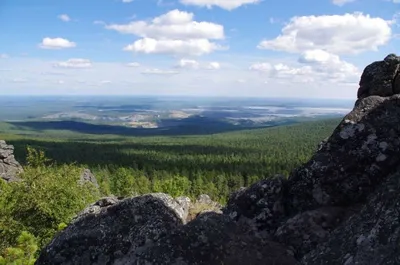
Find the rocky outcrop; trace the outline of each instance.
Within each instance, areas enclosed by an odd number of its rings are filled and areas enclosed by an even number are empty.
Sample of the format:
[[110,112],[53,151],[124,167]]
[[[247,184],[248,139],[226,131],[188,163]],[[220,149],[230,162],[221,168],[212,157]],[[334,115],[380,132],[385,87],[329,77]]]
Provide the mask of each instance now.
[[[400,264],[400,80],[399,68],[400,58],[391,53],[383,61],[375,62],[366,67],[361,77],[358,99],[353,109],[340,123],[331,136],[323,141],[309,161],[293,171],[288,178],[277,176],[257,183],[232,194],[222,214],[214,213],[196,214],[197,218],[183,225],[190,215],[191,201],[183,197],[175,200],[166,195],[148,195],[120,201],[114,198],[109,198],[90,207],[62,232],[43,250],[37,264],[223,264],[227,265],[246,264],[294,264],[315,265],[332,264],[357,265],[391,265]],[[209,198],[203,196],[196,201],[209,202]]]
[[99,185],[95,176],[90,170],[91,169],[84,169],[80,177],[79,182],[81,184],[87,183],[91,183],[94,187],[98,189],[99,187]]
[[264,230],[271,233],[276,229],[285,217],[284,200],[284,184],[287,182],[283,176],[274,176],[276,177],[258,182],[246,189],[242,189],[232,194],[230,197],[227,205],[223,211],[234,220],[249,219],[254,221],[254,225],[260,230]]
[[20,164],[15,160],[14,153],[14,147],[11,145],[7,145],[5,141],[1,140],[0,141],[0,178],[1,178],[7,182],[17,181],[18,179],[17,174],[22,171],[22,168]]
[[107,198],[100,201],[91,206],[77,217],[68,227],[55,237],[51,243],[43,250],[36,264],[45,264],[49,265],[66,264],[117,264],[117,260],[122,258],[132,253],[138,248],[150,243],[156,241],[164,236],[170,231],[182,225],[182,221],[176,211],[176,204],[170,205],[168,203],[174,200],[165,194],[154,194],[131,198],[119,201],[117,198]]
[[393,54],[389,54],[384,60],[375,62],[367,66],[362,74],[361,79],[359,83],[360,87],[358,91],[358,98],[364,98],[373,95],[385,97],[400,93],[399,79],[400,67],[400,57]]
[[293,252],[284,246],[278,243],[262,239],[251,231],[244,225],[234,222],[227,216],[220,215],[215,213],[207,213],[201,215],[193,221],[172,231],[169,235],[161,239],[155,243],[139,251],[133,256],[127,257],[122,264],[155,264],[159,265],[182,264],[199,265],[201,264],[214,265],[226,264],[237,265],[247,264],[260,265],[270,264],[289,265],[299,264],[293,256]]

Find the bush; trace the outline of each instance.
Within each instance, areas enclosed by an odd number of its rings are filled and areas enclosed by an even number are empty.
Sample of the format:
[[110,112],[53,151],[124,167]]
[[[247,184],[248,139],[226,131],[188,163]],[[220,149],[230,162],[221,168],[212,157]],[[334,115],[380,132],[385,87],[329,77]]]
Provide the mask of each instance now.
[[[59,225],[63,223],[68,223],[76,214],[98,198],[98,192],[94,186],[90,183],[79,184],[78,181],[83,170],[83,168],[72,165],[65,165],[59,166],[53,165],[45,166],[40,164],[24,167],[24,172],[20,174],[21,181],[1,185],[0,208],[0,238],[4,239],[0,246],[0,251],[15,244],[15,239],[22,231],[26,231],[36,236],[40,247],[48,243],[59,229]],[[47,161],[45,158],[42,162]]]
[[2,256],[0,256],[0,265],[34,265],[35,261],[36,261],[35,256],[36,251],[37,253],[38,247],[37,242],[35,237],[31,234],[25,231],[23,231],[17,239],[17,246],[5,249],[5,250]]

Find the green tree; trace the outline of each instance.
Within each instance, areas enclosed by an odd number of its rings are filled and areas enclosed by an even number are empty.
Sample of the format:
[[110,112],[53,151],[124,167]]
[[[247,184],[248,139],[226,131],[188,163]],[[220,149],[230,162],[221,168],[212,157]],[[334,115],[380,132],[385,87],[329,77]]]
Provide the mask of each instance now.
[[35,255],[38,249],[38,247],[36,239],[33,235],[26,231],[22,231],[20,235],[17,239],[17,246],[5,249],[4,253],[0,257],[0,265],[34,265],[36,260]]

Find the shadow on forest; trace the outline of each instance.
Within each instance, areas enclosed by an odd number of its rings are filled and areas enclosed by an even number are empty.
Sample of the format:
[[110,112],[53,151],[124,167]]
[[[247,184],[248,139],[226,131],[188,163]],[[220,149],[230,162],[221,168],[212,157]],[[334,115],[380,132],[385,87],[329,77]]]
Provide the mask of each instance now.
[[[176,120],[175,122],[176,126],[170,126],[166,127],[149,129],[143,128],[132,128],[123,126],[113,125],[92,124],[78,121],[40,121],[18,122],[7,122],[16,127],[16,130],[26,131],[29,128],[36,131],[53,130],[66,130],[79,133],[99,135],[110,135],[133,136],[171,136],[194,135],[203,135],[250,129],[266,128],[267,126],[250,127],[238,126],[224,121],[203,117],[196,117],[181,120],[178,125]],[[280,125],[293,124],[295,121],[290,120],[284,123],[272,123],[267,125],[270,127]]]
[[[230,147],[186,144],[174,145],[162,145],[142,143],[106,143],[66,142],[54,142],[34,140],[9,140],[8,142],[15,146],[15,156],[21,163],[25,164],[26,150],[26,146],[28,145],[45,151],[48,157],[59,164],[70,163],[75,163],[93,168],[99,166],[111,165],[114,167],[132,167],[142,170],[154,170],[174,172],[186,172],[222,171],[226,174],[242,174],[246,175],[259,174],[262,166],[259,161],[237,161],[217,160],[214,156],[221,155],[226,157],[233,153],[251,152],[251,149],[236,148]],[[288,164],[276,162],[277,168],[287,168]],[[210,159],[196,159],[200,156],[208,156]],[[166,155],[160,158],[157,154]],[[130,150],[134,151],[131,153],[126,153]]]

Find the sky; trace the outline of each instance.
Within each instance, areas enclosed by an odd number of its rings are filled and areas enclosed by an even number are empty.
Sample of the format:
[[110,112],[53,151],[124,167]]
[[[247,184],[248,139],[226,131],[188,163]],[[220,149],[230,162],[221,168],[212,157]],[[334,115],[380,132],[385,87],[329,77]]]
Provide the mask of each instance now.
[[364,67],[374,61],[381,60],[390,53],[400,53],[400,0],[66,0],[0,0],[0,95],[174,95],[252,97],[356,98],[359,80]]

